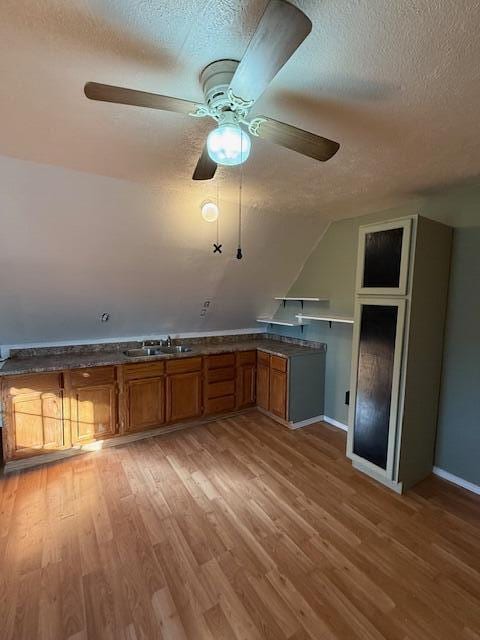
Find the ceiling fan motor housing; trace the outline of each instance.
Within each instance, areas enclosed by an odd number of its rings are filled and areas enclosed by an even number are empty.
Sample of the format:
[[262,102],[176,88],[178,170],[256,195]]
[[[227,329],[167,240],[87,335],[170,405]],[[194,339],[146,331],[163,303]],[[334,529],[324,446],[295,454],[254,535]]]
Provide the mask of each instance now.
[[230,106],[231,102],[228,96],[228,89],[236,69],[239,63],[238,61],[225,59],[213,62],[203,69],[200,75],[200,80],[205,98],[205,101],[212,111],[220,111]]

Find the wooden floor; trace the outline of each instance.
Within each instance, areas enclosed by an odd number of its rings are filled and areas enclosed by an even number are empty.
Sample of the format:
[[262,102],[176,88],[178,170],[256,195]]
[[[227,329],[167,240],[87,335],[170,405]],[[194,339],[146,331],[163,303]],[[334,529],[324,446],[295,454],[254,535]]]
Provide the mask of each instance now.
[[401,498],[353,470],[345,457],[345,433],[321,424],[293,432],[254,412],[168,435],[113,448],[0,478],[0,640],[42,639],[183,640],[307,640],[350,639],[435,640],[480,639],[480,498],[433,477]]

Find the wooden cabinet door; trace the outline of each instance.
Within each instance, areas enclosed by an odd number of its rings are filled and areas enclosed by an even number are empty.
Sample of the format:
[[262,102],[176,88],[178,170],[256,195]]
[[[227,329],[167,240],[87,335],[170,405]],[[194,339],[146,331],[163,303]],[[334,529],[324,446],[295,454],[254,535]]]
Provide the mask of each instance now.
[[274,414],[282,419],[286,419],[286,409],[287,387],[287,374],[283,372],[274,369],[270,369],[270,387],[269,410]]
[[64,395],[61,382],[62,376],[56,373],[48,374],[30,374],[19,376],[14,376],[4,379],[2,386],[6,405],[4,433],[4,456],[5,460],[27,456],[37,453],[45,453],[70,446],[65,426],[64,407]]
[[126,386],[127,404],[127,417],[126,432],[132,432],[140,431],[160,426],[165,423],[165,380],[163,376],[161,377],[149,378],[129,381]]
[[202,375],[200,371],[176,374],[167,376],[167,422],[173,422],[197,417],[202,414]]
[[34,390],[16,395],[10,399],[10,409],[11,423],[7,427],[12,430],[12,449],[9,453],[14,456],[23,454],[27,455],[30,450],[40,450],[44,452],[63,448],[65,444],[63,404],[63,391],[57,389],[47,390],[38,392]]
[[270,382],[270,367],[259,362],[257,369],[257,383],[256,387],[257,405],[265,410],[269,410]]
[[114,384],[105,384],[71,389],[71,414],[72,442],[77,444],[113,435],[116,431],[116,388]]
[[248,364],[246,365],[242,365],[238,368],[237,385],[237,404],[238,408],[247,407],[255,404],[256,393],[256,365]]

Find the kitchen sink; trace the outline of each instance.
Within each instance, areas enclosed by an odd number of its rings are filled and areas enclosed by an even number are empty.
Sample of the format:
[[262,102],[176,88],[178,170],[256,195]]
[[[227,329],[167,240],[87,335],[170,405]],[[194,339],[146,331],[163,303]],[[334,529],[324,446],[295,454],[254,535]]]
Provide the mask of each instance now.
[[174,345],[172,346],[168,346],[148,347],[131,349],[124,352],[125,355],[129,357],[152,357],[162,355],[174,354],[179,353],[184,353],[192,351],[192,347],[185,345]]
[[192,350],[193,349],[189,346],[185,345],[176,345],[172,346],[158,347],[161,353],[169,354],[182,353],[191,352]]
[[123,353],[129,357],[142,357],[155,356],[162,355],[163,351],[162,352],[159,346],[154,348],[137,348],[128,350]]

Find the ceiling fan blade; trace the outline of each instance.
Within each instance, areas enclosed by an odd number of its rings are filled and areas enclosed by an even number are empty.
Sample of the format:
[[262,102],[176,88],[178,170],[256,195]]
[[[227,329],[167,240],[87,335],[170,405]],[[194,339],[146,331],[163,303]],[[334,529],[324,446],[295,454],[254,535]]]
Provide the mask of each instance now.
[[256,101],[264,91],[273,78],[311,31],[312,24],[309,18],[296,7],[283,0],[270,0],[244,55],[230,83],[230,89],[235,96],[247,101]]
[[193,180],[209,180],[213,178],[215,174],[217,168],[217,164],[211,159],[208,152],[206,143],[196,166],[195,170],[193,174]]
[[196,103],[186,100],[132,89],[92,82],[88,82],[84,88],[85,95],[90,99],[95,100],[150,108],[187,114],[194,112],[196,108]]
[[290,125],[289,125],[261,115],[258,119],[259,123],[255,130],[258,137],[282,146],[320,161],[327,161],[338,151],[340,144],[336,142]]

